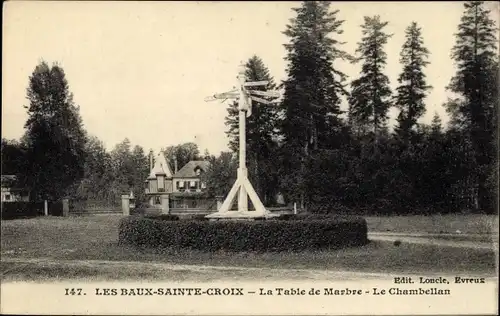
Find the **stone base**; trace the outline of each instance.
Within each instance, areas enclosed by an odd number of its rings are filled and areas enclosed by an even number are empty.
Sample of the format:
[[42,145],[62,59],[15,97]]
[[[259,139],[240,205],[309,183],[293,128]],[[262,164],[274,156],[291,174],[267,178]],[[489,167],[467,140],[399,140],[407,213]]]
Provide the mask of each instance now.
[[226,212],[218,212],[210,214],[204,217],[213,220],[249,220],[264,219],[268,219],[275,218],[281,216],[278,214],[274,214],[267,211],[263,214],[261,212],[251,211],[242,212],[238,211],[230,211]]

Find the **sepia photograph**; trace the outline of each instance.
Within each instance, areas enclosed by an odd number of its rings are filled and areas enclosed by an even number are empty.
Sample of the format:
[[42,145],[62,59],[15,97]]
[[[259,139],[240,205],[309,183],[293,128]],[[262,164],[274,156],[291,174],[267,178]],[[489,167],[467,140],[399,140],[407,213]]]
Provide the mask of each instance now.
[[496,1],[369,2],[327,1],[6,1],[3,6],[1,196],[0,310],[1,314],[146,315],[377,315],[498,314],[498,212],[499,184],[498,141],[500,6]]

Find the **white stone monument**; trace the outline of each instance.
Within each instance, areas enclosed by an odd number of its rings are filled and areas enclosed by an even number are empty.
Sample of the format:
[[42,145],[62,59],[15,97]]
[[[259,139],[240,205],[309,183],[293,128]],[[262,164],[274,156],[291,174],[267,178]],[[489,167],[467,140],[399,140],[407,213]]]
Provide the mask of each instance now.
[[[209,214],[205,217],[212,219],[263,218],[274,217],[279,215],[273,214],[265,208],[249,180],[246,165],[246,118],[251,115],[252,100],[266,104],[270,104],[274,102],[261,97],[275,98],[279,97],[279,93],[275,91],[268,91],[250,90],[246,87],[266,86],[269,82],[268,81],[246,82],[245,66],[241,64],[238,76],[239,87],[228,92],[216,94],[205,101],[234,99],[238,99],[239,109],[239,167],[237,173],[237,178],[226,198],[216,213]],[[238,195],[238,211],[231,211],[231,207],[235,199]],[[256,211],[248,210],[248,197],[254,206]]]

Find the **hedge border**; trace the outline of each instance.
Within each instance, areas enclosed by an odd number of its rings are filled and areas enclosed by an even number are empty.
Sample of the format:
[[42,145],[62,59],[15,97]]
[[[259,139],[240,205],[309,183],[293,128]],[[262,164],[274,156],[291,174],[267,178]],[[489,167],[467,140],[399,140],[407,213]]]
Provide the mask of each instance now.
[[332,249],[364,245],[368,242],[366,221],[362,218],[333,218],[281,220],[246,221],[171,220],[129,216],[121,220],[119,227],[119,244],[143,247],[183,249],[189,249],[213,252],[220,250],[238,252],[269,252]]

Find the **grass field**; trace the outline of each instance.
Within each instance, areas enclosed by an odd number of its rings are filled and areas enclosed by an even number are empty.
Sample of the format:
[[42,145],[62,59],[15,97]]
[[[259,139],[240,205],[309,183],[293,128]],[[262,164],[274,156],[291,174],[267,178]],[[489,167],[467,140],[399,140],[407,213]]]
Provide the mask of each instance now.
[[415,233],[455,233],[459,231],[464,234],[493,234],[498,235],[499,229],[498,216],[488,215],[480,215],[472,214],[468,215],[454,214],[449,215],[416,216],[397,216],[387,217],[383,216],[377,217],[373,216],[364,218],[367,220],[369,231],[388,232]]
[[[186,250],[181,251],[150,249],[117,246],[119,216],[96,216],[61,218],[55,217],[2,221],[1,258],[22,259],[30,259],[42,258],[55,260],[82,261],[100,260],[145,263],[147,262],[212,266],[232,266],[262,268],[340,270],[370,272],[407,273],[444,273],[449,274],[462,273],[495,275],[496,267],[496,256],[493,250],[444,247],[404,243],[398,246],[390,242],[374,241],[363,247],[331,251],[323,251],[300,253],[271,253],[261,254],[247,253],[231,254],[222,252],[216,253],[208,253]],[[162,270],[141,269],[139,265],[125,269],[104,264],[55,266],[46,264],[25,264],[22,269],[16,269],[16,263],[1,262],[2,279],[29,279],[91,277],[99,276],[118,279],[139,277],[152,279],[164,276]],[[413,232],[452,232],[459,230],[463,232],[479,234],[491,233],[496,217],[474,216],[460,218],[456,216],[441,216],[434,219],[423,217],[367,218],[370,231]],[[169,276],[174,279],[181,279],[187,275],[177,271]]]

